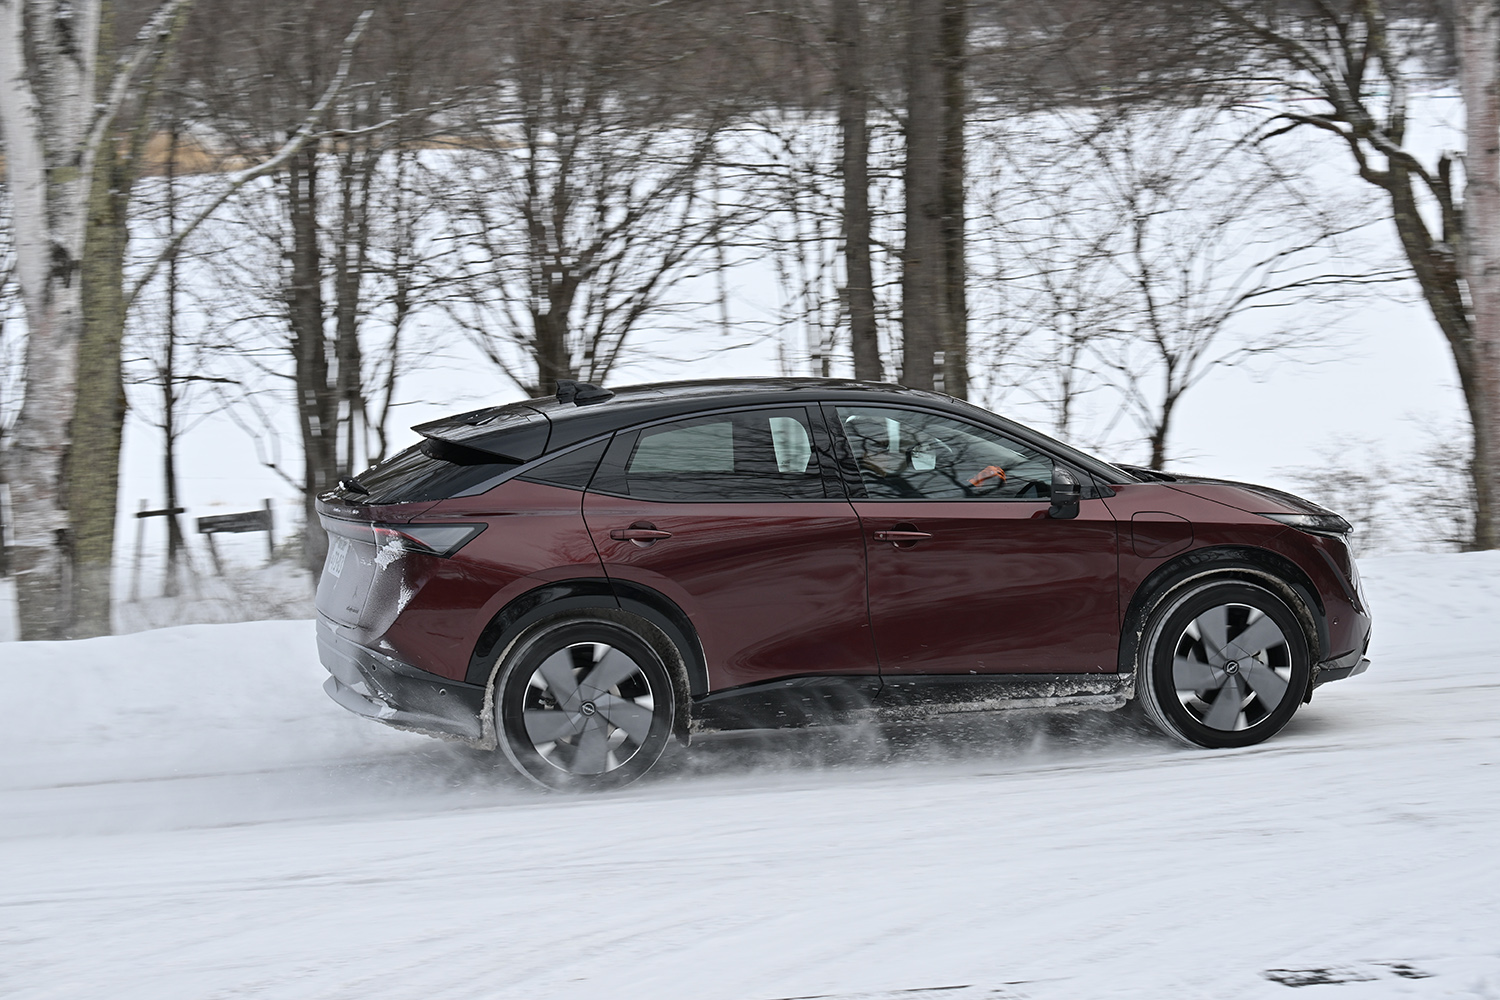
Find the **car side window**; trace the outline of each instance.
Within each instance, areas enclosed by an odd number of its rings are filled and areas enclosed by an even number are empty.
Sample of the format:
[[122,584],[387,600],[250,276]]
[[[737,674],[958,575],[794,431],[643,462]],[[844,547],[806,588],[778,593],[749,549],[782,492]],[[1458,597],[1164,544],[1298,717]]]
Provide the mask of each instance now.
[[587,489],[606,447],[607,439],[587,444],[540,463],[525,473],[517,477],[524,480],[579,490]]
[[825,493],[806,411],[800,407],[740,411],[688,418],[616,434],[592,486],[594,490],[660,501],[773,501],[793,499],[824,499]]
[[947,500],[990,499],[1038,501],[1050,499],[1053,462],[1045,453],[986,428],[932,412],[877,406],[837,406],[837,419],[850,447],[868,497]]

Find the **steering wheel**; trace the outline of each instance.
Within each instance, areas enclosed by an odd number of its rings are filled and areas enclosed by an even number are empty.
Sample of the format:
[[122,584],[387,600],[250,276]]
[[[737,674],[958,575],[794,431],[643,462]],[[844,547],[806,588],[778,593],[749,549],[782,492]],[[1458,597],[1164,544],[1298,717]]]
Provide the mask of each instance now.
[[[914,471],[931,471],[955,465],[958,460],[957,453],[950,445],[938,438],[930,437],[913,445],[906,453],[908,467]],[[931,456],[931,465],[924,466],[917,463],[920,455],[925,462],[927,456]]]

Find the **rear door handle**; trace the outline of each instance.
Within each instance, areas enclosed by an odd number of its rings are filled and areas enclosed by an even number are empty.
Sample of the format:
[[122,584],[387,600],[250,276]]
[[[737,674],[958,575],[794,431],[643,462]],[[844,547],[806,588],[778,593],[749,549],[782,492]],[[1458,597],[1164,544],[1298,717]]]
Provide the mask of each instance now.
[[914,530],[881,530],[874,533],[874,538],[881,541],[900,542],[911,542],[926,539],[933,537],[930,533]]
[[672,537],[671,533],[654,527],[632,526],[633,527],[611,529],[609,533],[610,537],[615,540],[627,540],[640,544],[650,544],[656,541]]

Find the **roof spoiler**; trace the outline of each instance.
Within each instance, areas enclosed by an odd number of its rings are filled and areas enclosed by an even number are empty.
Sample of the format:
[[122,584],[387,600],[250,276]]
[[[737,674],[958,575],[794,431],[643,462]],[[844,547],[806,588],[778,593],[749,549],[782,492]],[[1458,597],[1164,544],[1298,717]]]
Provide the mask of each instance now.
[[525,404],[511,404],[469,412],[416,425],[412,428],[427,439],[424,448],[429,455],[460,464],[473,464],[497,460],[519,464],[539,457],[545,453],[550,433],[550,421],[544,414]]

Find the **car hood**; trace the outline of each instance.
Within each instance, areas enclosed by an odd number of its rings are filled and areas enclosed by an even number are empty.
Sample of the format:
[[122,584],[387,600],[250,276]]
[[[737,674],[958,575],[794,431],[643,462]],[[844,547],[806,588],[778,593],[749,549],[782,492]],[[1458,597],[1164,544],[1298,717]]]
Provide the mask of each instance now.
[[1305,498],[1273,488],[1260,485],[1212,478],[1165,473],[1128,466],[1127,470],[1150,482],[1157,482],[1183,493],[1222,504],[1248,513],[1323,514],[1337,514]]

